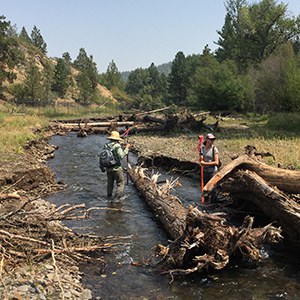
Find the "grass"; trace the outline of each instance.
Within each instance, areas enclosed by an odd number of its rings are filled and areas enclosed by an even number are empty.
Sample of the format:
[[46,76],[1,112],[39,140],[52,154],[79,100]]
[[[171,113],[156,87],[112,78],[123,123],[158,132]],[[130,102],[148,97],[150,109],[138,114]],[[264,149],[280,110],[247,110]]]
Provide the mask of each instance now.
[[34,133],[34,129],[42,129],[46,127],[52,119],[86,118],[97,117],[107,115],[117,115],[121,112],[113,105],[107,105],[106,107],[92,106],[68,105],[70,106],[46,107],[29,108],[27,107],[17,107],[6,103],[4,104],[0,104],[0,152],[3,158],[4,154],[13,153],[23,153],[23,147],[27,141],[39,138],[41,136]]
[[[261,115],[247,114],[249,115],[224,118],[218,122],[222,132],[216,133],[217,139],[215,143],[218,146],[222,160],[224,164],[230,162],[231,158],[244,152],[244,147],[249,144],[255,146],[259,152],[270,152],[275,156],[276,162],[270,157],[265,158],[265,162],[274,166],[280,165],[287,168],[295,168],[300,171],[300,116],[297,114],[287,114]],[[42,128],[46,127],[50,120],[57,119],[84,118],[97,117],[107,115],[117,115],[121,112],[115,107],[111,106],[105,108],[76,106],[62,107],[28,108],[22,109],[22,115],[19,114],[15,115],[15,108],[0,104],[0,153],[17,153],[21,152],[25,143],[30,140],[40,137],[32,131],[35,128]],[[147,155],[151,153],[159,153],[193,161],[198,161],[198,154],[196,150],[199,134],[206,134],[207,130],[203,132],[184,134],[179,132],[168,137],[141,135],[130,137],[131,142],[134,142],[138,148],[143,148],[143,154]],[[205,123],[212,124],[216,121],[210,116]]]
[[11,116],[7,115],[8,116],[4,116],[0,125],[1,130],[0,131],[0,152],[22,152],[23,147],[27,141],[38,138],[37,134],[34,133],[33,129],[41,128],[47,124],[47,120],[39,117],[38,116],[24,115]]
[[[222,131],[215,133],[217,139],[214,143],[219,149],[223,165],[230,162],[232,158],[240,154],[244,153],[244,147],[248,145],[254,145],[258,152],[269,152],[275,156],[275,160],[271,157],[265,157],[263,161],[273,166],[280,166],[293,169],[300,170],[300,134],[297,128],[292,127],[293,130],[280,130],[274,129],[270,124],[279,117],[284,120],[284,116],[279,116],[275,115],[269,116],[266,115],[262,116],[249,115],[251,116],[241,116],[233,118],[226,118],[218,122]],[[203,132],[186,134],[178,133],[168,138],[157,136],[147,136],[149,135],[131,137],[130,139],[139,149],[143,149],[142,151],[145,156],[151,153],[158,153],[175,157],[186,160],[197,162],[199,157],[196,149],[198,142],[198,135],[208,133],[208,130]],[[216,120],[210,117],[206,120],[205,124],[213,124]],[[289,113],[286,118],[293,117]]]

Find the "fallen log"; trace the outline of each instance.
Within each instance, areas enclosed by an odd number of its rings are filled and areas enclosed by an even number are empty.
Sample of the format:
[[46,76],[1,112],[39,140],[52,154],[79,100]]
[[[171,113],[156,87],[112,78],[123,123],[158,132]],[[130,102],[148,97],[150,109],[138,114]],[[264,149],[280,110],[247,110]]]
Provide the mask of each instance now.
[[110,121],[112,122],[106,121],[108,122],[93,122],[83,123],[85,122],[79,123],[58,123],[56,122],[55,124],[60,126],[62,128],[69,128],[67,129],[73,128],[92,127],[108,127],[112,125],[113,124],[118,127],[125,126],[131,126],[135,123],[132,121],[124,121],[120,122]]
[[138,116],[148,115],[154,113],[159,112],[170,109],[170,105],[169,107],[166,107],[162,108],[149,111],[138,113],[134,115],[136,116],[140,117]]
[[137,167],[132,170],[130,166],[128,171],[135,185],[145,199],[150,208],[154,211],[155,215],[161,222],[168,233],[174,240],[169,247],[158,246],[158,254],[163,257],[162,261],[168,269],[167,273],[172,274],[186,274],[210,268],[219,270],[225,267],[229,262],[231,256],[238,254],[247,259],[251,259],[256,261],[260,259],[260,248],[264,242],[274,243],[279,241],[281,237],[281,230],[270,225],[260,228],[252,229],[253,218],[249,216],[245,218],[243,225],[241,227],[237,227],[226,225],[226,220],[216,215],[205,213],[194,207],[187,209],[183,206],[177,197],[170,195],[170,189],[174,186],[176,181],[172,182],[167,181],[165,185],[159,187],[156,183],[159,175],[155,174],[150,177],[145,173],[143,168]]
[[264,179],[254,172],[247,170],[244,171],[240,170],[233,173],[230,178],[229,178],[220,184],[223,191],[230,193],[233,198],[237,198],[243,202],[247,201],[253,203],[267,216],[278,225],[282,226],[284,239],[288,241],[288,243],[300,248],[300,205],[291,199],[275,187],[271,187]]
[[144,173],[144,169],[140,167],[136,167],[133,171],[130,167],[128,170],[130,176],[136,187],[142,195],[153,212],[163,225],[166,230],[173,239],[176,239],[181,236],[184,230],[185,226],[185,221],[187,210],[183,206],[178,198],[169,194],[169,190],[172,188],[172,183],[169,182],[165,185],[159,188],[156,183],[158,178],[157,175],[150,178]]
[[204,190],[204,194],[207,194],[212,191],[217,184],[224,178],[234,170],[239,169],[249,170],[255,172],[270,184],[270,185],[275,186],[284,192],[298,194],[300,193],[300,171],[289,170],[278,168],[273,167],[266,164],[258,160],[254,156],[250,156],[246,154],[243,154],[225,166],[205,185]]

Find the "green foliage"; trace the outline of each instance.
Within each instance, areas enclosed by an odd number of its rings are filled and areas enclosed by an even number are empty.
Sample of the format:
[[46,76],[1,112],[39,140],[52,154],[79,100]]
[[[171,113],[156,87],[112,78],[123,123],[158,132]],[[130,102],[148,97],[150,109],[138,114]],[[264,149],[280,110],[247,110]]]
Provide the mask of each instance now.
[[111,91],[113,96],[117,101],[118,99],[118,105],[121,107],[119,108],[128,109],[128,107],[132,107],[133,105],[133,100],[128,95],[125,91],[125,90],[117,88],[113,88]]
[[39,29],[35,26],[34,26],[32,31],[31,34],[31,40],[34,46],[35,46],[42,51],[42,53],[46,54],[47,52],[47,45],[42,36]]
[[57,58],[57,63],[54,70],[54,77],[52,86],[52,90],[57,93],[59,97],[63,98],[65,95],[70,83],[71,70],[69,65],[68,64],[65,59],[59,58],[58,60]]
[[10,27],[10,22],[6,21],[4,16],[0,16],[0,94],[1,96],[3,82],[6,80],[12,82],[16,77],[15,73],[12,70],[15,65],[22,59],[22,55],[18,47],[17,42],[15,38],[8,35],[9,25]]
[[216,52],[219,60],[231,59],[236,61],[239,65],[240,69],[261,63],[265,59],[276,50],[279,46],[295,39],[299,36],[300,31],[299,20],[287,17],[287,5],[280,3],[278,5],[276,0],[264,0],[248,5],[246,0],[227,0],[226,5],[227,12],[224,25],[221,31],[217,31],[220,37],[217,43],[220,47]]
[[31,39],[28,34],[24,26],[23,26],[19,35],[19,38],[26,43],[32,43]]
[[92,56],[88,57],[88,56],[84,48],[81,48],[77,57],[74,62],[74,66],[80,71],[76,79],[78,87],[80,92],[80,96],[78,100],[79,103],[86,104],[92,103],[98,97],[96,88],[97,88],[99,74],[98,73],[97,68]]
[[188,78],[186,60],[185,56],[183,52],[178,52],[175,57],[175,58],[172,63],[171,72],[169,75],[168,80],[169,85],[168,89],[169,95],[169,101],[177,105],[186,105],[188,84]]
[[126,92],[132,97],[133,101],[133,107],[141,109],[148,109],[157,108],[162,106],[167,93],[167,77],[163,73],[159,73],[156,66],[152,63],[149,68],[145,69],[140,68],[133,71],[129,74],[125,89]]
[[291,134],[296,133],[300,134],[300,117],[299,113],[280,113],[276,114],[271,114],[267,122],[267,127],[272,130],[290,132]]
[[246,80],[242,80],[242,77],[238,77],[235,64],[230,61],[219,63],[215,61],[206,66],[197,68],[193,80],[195,83],[192,89],[193,99],[193,107],[211,110],[228,110],[232,109],[241,110],[245,110],[248,106],[251,91],[251,87],[247,84]]
[[255,106],[257,110],[262,112],[271,111],[299,111],[300,105],[299,97],[300,89],[300,67],[299,69],[300,64],[299,57],[297,58],[294,54],[293,49],[289,43],[279,49],[261,64],[255,74],[256,84],[256,97]]
[[71,57],[69,53],[70,52],[64,52],[62,55],[62,57],[66,63],[70,66],[72,61]]
[[26,69],[26,77],[23,84],[16,84],[12,86],[11,90],[15,97],[15,103],[19,105],[38,106],[43,106],[47,105],[52,102],[51,83],[52,85],[53,71],[52,66],[48,64],[45,64],[44,70],[41,72],[34,62],[35,61],[30,61]]
[[106,73],[101,76],[101,84],[102,84],[109,89],[115,88],[124,89],[125,85],[125,84],[122,78],[121,74],[118,69],[114,61],[115,60],[112,60],[107,69]]

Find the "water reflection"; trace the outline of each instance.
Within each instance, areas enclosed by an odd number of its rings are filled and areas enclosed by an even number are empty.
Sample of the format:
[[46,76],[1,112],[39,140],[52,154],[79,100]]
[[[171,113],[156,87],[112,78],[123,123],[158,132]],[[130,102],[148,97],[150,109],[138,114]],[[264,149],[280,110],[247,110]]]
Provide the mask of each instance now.
[[[85,203],[88,208],[96,206],[121,209],[120,211],[104,210],[96,210],[91,213],[91,219],[78,221],[67,221],[66,224],[78,232],[92,233],[101,236],[126,236],[131,235],[130,243],[119,247],[118,251],[105,255],[105,259],[108,263],[104,272],[96,263],[88,264],[82,266],[84,284],[92,289],[96,298],[107,299],[175,299],[181,300],[194,299],[290,299],[300,299],[300,266],[298,257],[289,255],[285,249],[271,250],[266,248],[263,260],[255,266],[248,263],[233,264],[225,270],[211,274],[194,275],[177,279],[173,284],[169,284],[170,278],[159,274],[158,270],[150,267],[139,267],[132,263],[149,259],[152,254],[152,248],[159,243],[167,244],[168,237],[144,202],[131,184],[125,186],[126,199],[119,201],[111,201],[106,198],[106,174],[101,172],[98,166],[98,154],[106,140],[103,136],[89,136],[85,138],[78,138],[74,133],[64,137],[56,136],[51,139],[51,143],[59,146],[54,159],[48,162],[55,174],[57,180],[63,180],[67,185],[66,190],[50,197],[49,200],[55,202],[58,206],[66,203],[75,204]],[[185,205],[191,204],[196,205],[200,204],[199,183],[187,178],[179,178],[184,188],[177,189],[176,193]],[[172,177],[176,179],[177,175],[163,174],[159,180]],[[134,161],[135,157],[131,155],[129,160]]]

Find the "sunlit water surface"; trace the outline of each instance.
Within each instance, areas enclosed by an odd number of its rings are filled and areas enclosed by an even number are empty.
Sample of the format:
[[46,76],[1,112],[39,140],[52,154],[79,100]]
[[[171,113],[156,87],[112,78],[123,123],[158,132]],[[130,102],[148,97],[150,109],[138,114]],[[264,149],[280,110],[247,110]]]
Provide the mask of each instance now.
[[[70,227],[80,233],[90,233],[102,236],[133,236],[128,240],[123,240],[128,244],[120,246],[116,252],[105,254],[104,258],[107,262],[107,267],[101,273],[101,267],[95,262],[84,265],[80,268],[83,273],[83,283],[93,291],[94,299],[158,299],[203,299],[207,300],[220,299],[300,299],[300,261],[296,255],[290,255],[280,247],[275,250],[266,250],[263,261],[255,265],[248,263],[233,264],[224,270],[208,276],[199,274],[177,279],[170,285],[170,277],[160,274],[156,268],[136,266],[135,262],[142,262],[149,259],[153,254],[153,247],[159,243],[166,245],[168,241],[168,237],[132,184],[125,185],[126,199],[117,202],[106,199],[106,174],[101,172],[98,166],[98,154],[106,140],[105,136],[91,135],[85,138],[78,138],[76,134],[72,133],[66,136],[53,136],[50,142],[59,146],[55,158],[49,161],[49,165],[56,175],[56,180],[62,180],[68,186],[65,190],[49,197],[48,200],[53,202],[58,206],[67,203],[72,205],[85,203],[87,208],[97,206],[123,209],[119,212],[106,210],[93,212],[89,220],[64,222]],[[185,205],[198,205],[200,199],[198,182],[191,179],[182,177],[178,180],[183,184],[175,192]],[[177,178],[176,174],[163,174],[161,179],[170,178]],[[130,154],[130,161],[135,162],[136,158]]]

